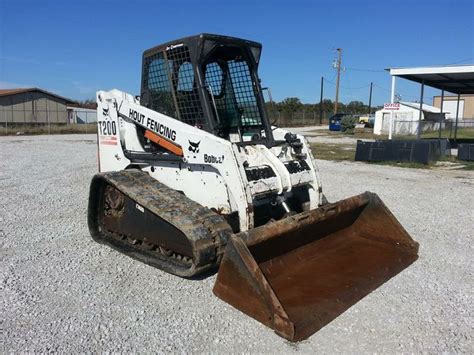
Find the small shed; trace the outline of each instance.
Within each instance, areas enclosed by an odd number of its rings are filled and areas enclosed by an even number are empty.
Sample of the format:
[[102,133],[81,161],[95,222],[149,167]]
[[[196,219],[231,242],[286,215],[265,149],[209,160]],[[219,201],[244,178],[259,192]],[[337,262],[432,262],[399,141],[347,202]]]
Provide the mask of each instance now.
[[[393,111],[393,128],[392,133],[395,135],[413,135],[418,133],[418,127],[420,123],[419,116],[420,103],[410,102],[398,102],[375,112],[374,132],[375,135],[389,134],[391,115]],[[438,130],[440,126],[438,125],[444,125],[446,111],[441,113],[440,109],[430,105],[422,104],[421,123],[422,121],[421,127],[422,131],[429,131]]]

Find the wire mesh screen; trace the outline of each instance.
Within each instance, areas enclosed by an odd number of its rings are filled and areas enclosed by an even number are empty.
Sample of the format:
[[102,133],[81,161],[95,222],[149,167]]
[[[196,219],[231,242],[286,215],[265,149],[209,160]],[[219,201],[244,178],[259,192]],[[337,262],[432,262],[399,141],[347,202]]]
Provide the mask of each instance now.
[[202,125],[204,122],[204,116],[201,102],[199,97],[198,88],[194,75],[194,69],[191,60],[190,53],[188,47],[183,45],[169,50],[166,53],[170,68],[172,68],[171,75],[172,82],[176,95],[176,99],[180,120],[191,125]]
[[191,62],[189,50],[186,46],[180,46],[167,50],[166,55],[162,52],[145,59],[145,81],[144,86],[148,88],[150,92],[150,108],[154,110],[177,119],[185,123],[192,125],[203,125],[204,121],[204,115],[201,102],[199,98],[198,88],[194,76],[194,69]]
[[217,62],[207,63],[206,67],[205,82],[209,90],[210,94],[214,96],[214,100],[217,110],[218,120],[224,124],[222,125],[236,127],[239,122],[239,114],[237,105],[235,103],[234,95],[227,92],[232,91],[232,86],[228,85],[229,79],[224,84],[224,72]]
[[240,60],[231,59],[224,63],[222,60],[220,64],[215,61],[207,64],[205,70],[205,81],[214,97],[219,119],[223,125],[230,127],[237,127],[240,122],[242,126],[250,126],[261,125],[261,118],[250,72],[247,62]]
[[237,104],[242,112],[242,125],[256,125],[261,124],[261,119],[253,86],[252,80],[248,66],[245,61],[237,61],[233,60],[228,62],[230,75],[236,98]]
[[206,65],[206,77],[205,75],[206,84],[210,89],[210,90],[215,97],[219,98],[222,94],[223,72],[220,66],[215,61]]
[[145,59],[145,64],[146,72],[144,80],[145,80],[145,87],[149,88],[150,96],[150,108],[156,111],[172,117],[177,118],[177,114],[173,99],[169,73],[170,69],[167,65],[167,63],[164,58],[163,53],[159,53],[151,57]]

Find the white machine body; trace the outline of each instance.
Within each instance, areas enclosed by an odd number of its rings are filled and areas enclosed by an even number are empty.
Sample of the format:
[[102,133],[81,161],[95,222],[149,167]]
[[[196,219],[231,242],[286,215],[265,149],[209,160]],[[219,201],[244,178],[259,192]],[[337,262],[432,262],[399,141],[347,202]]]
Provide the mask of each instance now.
[[[203,130],[142,106],[138,98],[118,90],[98,91],[97,96],[99,167],[100,172],[118,171],[130,168],[138,168],[148,172],[152,177],[171,188],[182,192],[189,198],[223,215],[238,214],[238,230],[245,231],[254,227],[254,211],[257,206],[265,204],[282,204],[284,209],[288,209],[286,202],[294,193],[295,189],[307,195],[303,210],[310,210],[318,207],[322,202],[323,196],[318,172],[309,145],[302,135],[295,135],[302,145],[295,160],[295,149],[289,144],[284,143],[285,135],[289,132],[272,126],[273,139],[284,142],[269,148],[262,144],[252,144],[250,138],[244,137],[245,145],[218,137]],[[171,151],[166,150],[155,159],[144,161],[135,158],[145,153],[144,143],[139,134],[144,130],[160,138],[166,147],[171,147]]]

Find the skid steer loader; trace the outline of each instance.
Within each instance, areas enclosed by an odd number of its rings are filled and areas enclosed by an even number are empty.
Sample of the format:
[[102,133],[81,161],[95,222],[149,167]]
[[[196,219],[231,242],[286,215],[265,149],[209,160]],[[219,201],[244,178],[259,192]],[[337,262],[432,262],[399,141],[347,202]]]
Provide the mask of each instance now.
[[117,90],[97,92],[99,174],[93,177],[90,189],[88,223],[93,238],[145,263],[181,277],[191,277],[220,265],[214,290],[218,297],[273,329],[280,335],[292,341],[304,340],[417,259],[418,246],[376,195],[369,192],[334,203],[328,203],[324,197],[317,169],[306,139],[269,124],[257,71],[262,45],[251,41],[217,35],[201,34],[160,45],[143,52],[141,94],[139,98]]

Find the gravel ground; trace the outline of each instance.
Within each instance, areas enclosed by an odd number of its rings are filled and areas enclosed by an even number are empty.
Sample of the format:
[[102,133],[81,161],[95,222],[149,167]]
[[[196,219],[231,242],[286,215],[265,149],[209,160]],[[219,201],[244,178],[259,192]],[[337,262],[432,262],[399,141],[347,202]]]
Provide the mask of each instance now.
[[[310,126],[300,127],[284,128],[293,132],[305,135],[309,143],[314,143],[327,144],[325,143],[340,145],[356,145],[359,138],[353,136],[341,134],[334,135],[332,136],[328,135],[328,125],[322,125],[318,126]],[[366,140],[371,140],[369,139],[363,139]]]
[[473,280],[474,172],[465,171],[419,170],[357,163],[320,161],[319,165],[327,198],[332,202],[367,190],[377,192],[420,246],[420,259],[307,340],[296,344],[287,342],[265,327],[214,297],[211,291],[216,275],[197,281],[180,279],[133,260],[90,240],[86,222],[87,193],[90,179],[97,169],[95,136],[90,135],[30,137],[1,137],[0,143],[1,331],[0,352],[36,351],[73,352],[120,351],[146,352],[237,352],[282,353],[300,352],[343,353],[419,353],[473,353]]

